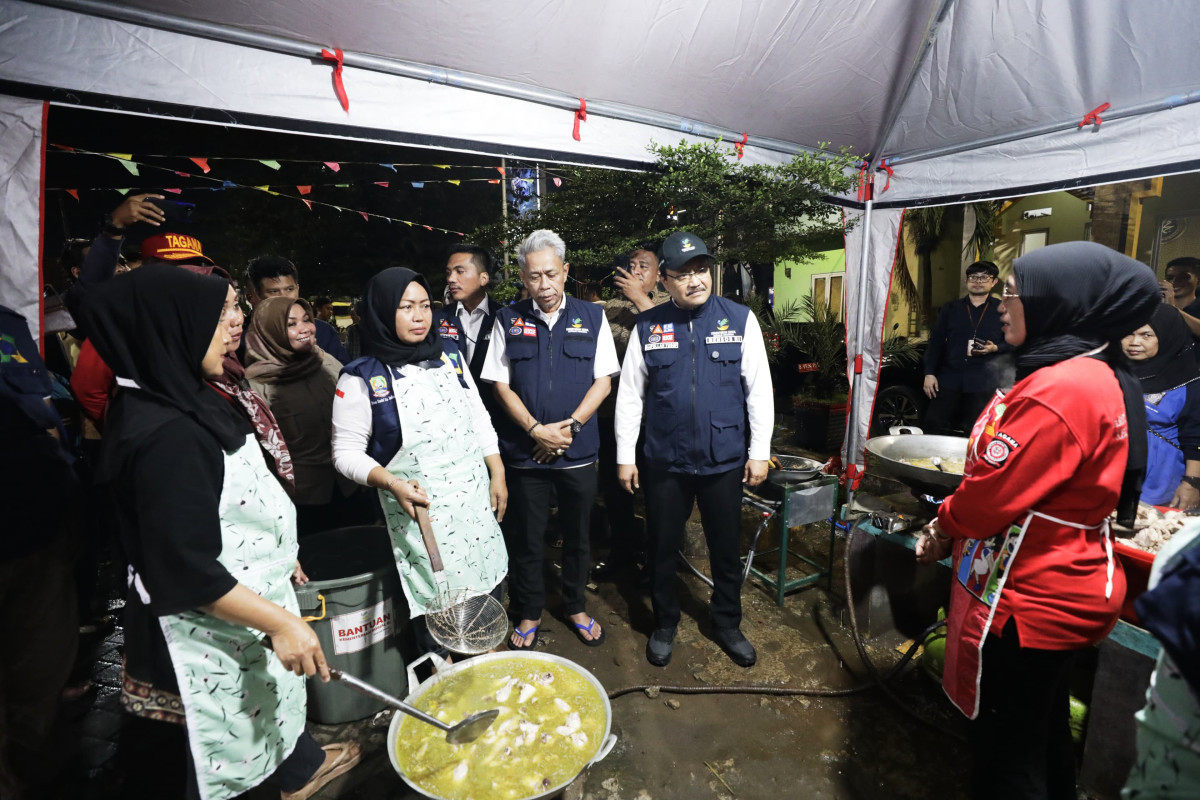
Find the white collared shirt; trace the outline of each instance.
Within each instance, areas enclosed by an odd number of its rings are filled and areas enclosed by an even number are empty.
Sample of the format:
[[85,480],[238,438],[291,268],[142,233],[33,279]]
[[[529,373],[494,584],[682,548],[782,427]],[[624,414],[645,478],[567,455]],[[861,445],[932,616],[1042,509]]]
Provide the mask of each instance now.
[[454,311],[460,321],[464,339],[463,349],[468,363],[473,362],[475,346],[482,332],[481,327],[491,308],[490,299],[485,295],[473,311],[468,312],[461,301],[454,306]]

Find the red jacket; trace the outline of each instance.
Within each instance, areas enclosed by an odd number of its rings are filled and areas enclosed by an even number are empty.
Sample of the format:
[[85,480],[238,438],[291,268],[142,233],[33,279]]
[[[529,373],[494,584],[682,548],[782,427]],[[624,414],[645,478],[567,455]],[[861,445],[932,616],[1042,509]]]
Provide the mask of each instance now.
[[84,414],[98,426],[102,425],[105,411],[116,375],[101,358],[89,339],[83,342],[76,365],[72,373],[70,382],[72,390]]
[[[1077,524],[1094,525],[1105,519],[1116,506],[1127,460],[1128,431],[1121,389],[1110,367],[1094,358],[1076,358],[1039,370],[1015,386],[1005,397],[994,400],[977,422],[968,446],[965,478],[960,488],[943,504],[937,517],[944,532],[954,538],[987,538],[1022,520],[1030,509]],[[1119,561],[1115,563],[1111,596],[1104,598],[1109,560],[1100,530],[1079,530],[1035,516],[1013,563],[990,630],[998,633],[1010,616],[1014,618],[1023,647],[1057,650],[1087,646],[1105,637],[1116,623],[1125,593],[1125,580]]]

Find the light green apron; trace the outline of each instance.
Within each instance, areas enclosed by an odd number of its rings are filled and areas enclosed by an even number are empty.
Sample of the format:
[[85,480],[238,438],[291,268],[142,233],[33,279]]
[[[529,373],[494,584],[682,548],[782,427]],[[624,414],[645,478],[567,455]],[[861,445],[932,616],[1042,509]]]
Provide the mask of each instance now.
[[[160,617],[185,710],[189,744],[202,800],[221,800],[246,793],[272,774],[293,749],[305,725],[306,701],[304,678],[290,672],[260,644],[262,633],[194,610]],[[250,435],[245,445],[224,457],[224,480],[220,502],[222,550],[218,560],[241,584],[294,614],[299,611],[290,579],[298,556],[294,506],[265,463],[257,442]]]
[[[416,479],[430,497],[430,519],[445,568],[444,579],[447,589],[486,593],[498,585],[507,572],[507,555],[501,532],[490,505],[490,479],[473,426],[465,392],[452,365],[444,357],[442,367],[429,369],[410,365],[392,377],[404,445],[387,466],[390,473],[406,480]],[[439,590],[418,526],[403,510],[391,491],[379,491],[404,591],[413,617],[422,615]]]

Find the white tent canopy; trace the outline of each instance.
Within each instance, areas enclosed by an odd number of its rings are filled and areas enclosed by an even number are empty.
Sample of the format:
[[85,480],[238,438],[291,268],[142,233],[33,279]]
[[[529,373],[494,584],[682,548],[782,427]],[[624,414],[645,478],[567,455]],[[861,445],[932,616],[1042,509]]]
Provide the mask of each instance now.
[[[858,460],[873,397],[886,296],[900,222],[899,207],[1030,193],[1200,168],[1200,17],[1188,0],[791,0],[756,0],[722,4],[685,0],[609,0],[603,3],[468,0],[398,3],[391,0],[123,0],[59,0],[40,4],[7,0],[0,3],[0,185],[6,205],[0,223],[0,301],[39,320],[38,226],[30,223],[41,193],[42,103],[51,102],[320,135],[375,140],[596,165],[635,166],[648,160],[647,144],[706,139],[747,140],[745,159],[776,164],[803,148],[846,147],[889,169],[848,240],[848,345],[852,366],[861,355],[863,384],[853,397],[852,460]],[[342,110],[322,50],[343,50],[349,110]],[[582,97],[588,114],[577,142],[571,134]],[[1100,123],[1079,124],[1105,103]]]

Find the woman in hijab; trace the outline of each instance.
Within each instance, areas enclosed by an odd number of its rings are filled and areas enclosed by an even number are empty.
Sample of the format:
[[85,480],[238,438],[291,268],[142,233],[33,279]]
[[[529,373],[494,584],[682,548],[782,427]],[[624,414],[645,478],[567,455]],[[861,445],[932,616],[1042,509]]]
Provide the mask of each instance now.
[[[122,547],[129,565],[124,705],[135,715],[186,725],[189,762],[188,796],[216,800],[238,796],[266,781],[278,785],[283,799],[305,798],[359,761],[360,749],[355,743],[320,746],[304,731],[306,703],[303,675],[330,677],[318,639],[299,615],[291,580],[297,550],[292,503],[262,458],[251,427],[206,381],[220,378],[229,341],[222,306],[236,297],[228,282],[166,265],[150,265],[91,290],[84,310],[98,353],[114,369],[119,389],[112,402],[96,475],[114,490]],[[262,643],[269,635],[273,656]]]
[[359,494],[357,485],[338,474],[333,467],[331,444],[333,401],[341,363],[317,346],[312,308],[307,300],[275,297],[263,301],[256,309],[246,336],[246,375],[251,389],[265,400],[278,423],[291,456],[294,473],[298,531],[301,536],[341,526],[368,522],[371,517],[354,504]]
[[415,506],[427,506],[445,568],[443,579],[449,590],[498,594],[507,569],[507,555],[497,520],[503,517],[508,496],[496,436],[469,371],[452,341],[442,339],[433,323],[429,286],[425,278],[408,269],[390,268],[369,280],[360,312],[364,356],[345,367],[339,380],[333,407],[333,458],[336,469],[351,480],[377,489],[420,648],[428,652],[439,649],[424,625],[423,614],[440,589],[415,519]]
[[1163,303],[1155,311],[1149,322],[1124,338],[1121,343],[1125,354],[1133,363],[1131,368],[1141,382],[1148,427],[1148,454],[1146,476],[1141,495],[1142,502],[1185,509],[1200,507],[1200,380],[1193,350],[1191,333],[1177,309]]
[[1124,574],[1112,554],[1107,518],[1116,507],[1119,520],[1133,520],[1146,461],[1145,417],[1140,385],[1121,354],[1120,339],[1145,323],[1161,300],[1153,273],[1140,263],[1095,243],[1077,242],[1045,247],[1017,260],[1005,285],[1000,313],[1006,341],[1017,348],[1017,384],[1005,395],[995,397],[976,422],[968,442],[964,481],[925,529],[917,545],[918,560],[928,564],[954,554],[943,689],[971,720],[973,798],[1075,798],[1074,759],[1068,724],[1068,683],[1075,654],[1106,637],[1117,621],[1125,593]]

